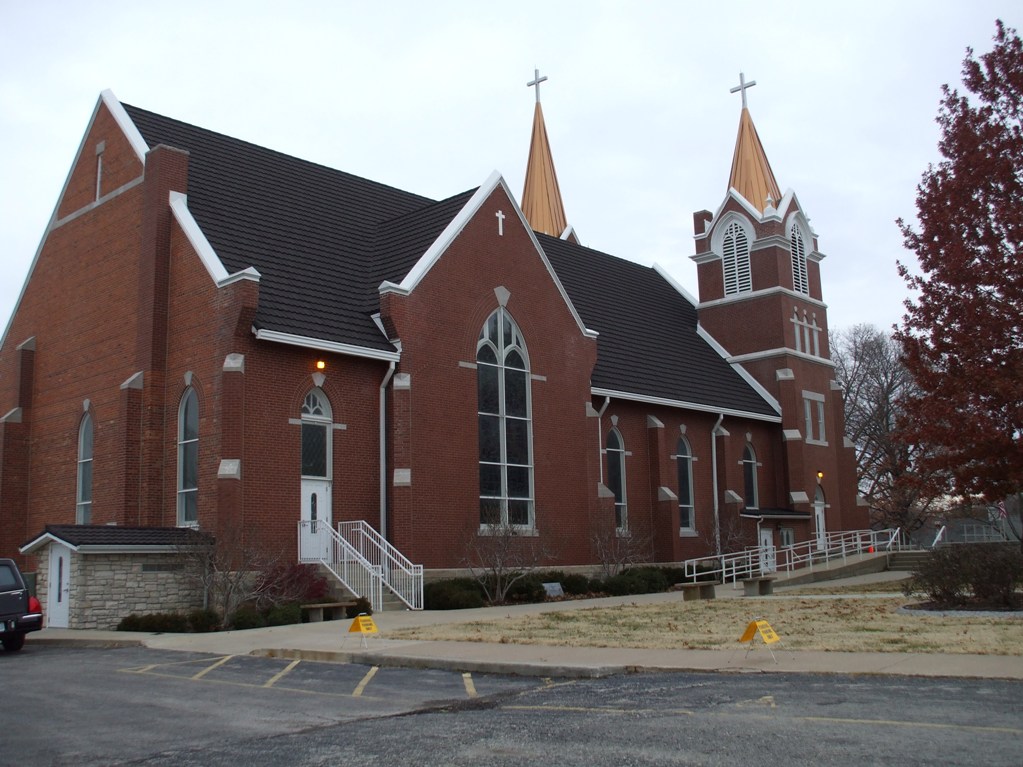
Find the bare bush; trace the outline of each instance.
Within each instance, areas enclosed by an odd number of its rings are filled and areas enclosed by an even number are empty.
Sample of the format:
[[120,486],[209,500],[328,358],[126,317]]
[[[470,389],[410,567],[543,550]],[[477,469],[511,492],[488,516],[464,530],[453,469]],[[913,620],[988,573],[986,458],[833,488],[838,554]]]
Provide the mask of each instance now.
[[488,602],[494,604],[504,603],[513,585],[534,569],[552,560],[554,554],[536,531],[523,529],[506,523],[493,523],[470,531],[467,538],[464,563],[471,575],[480,585]]

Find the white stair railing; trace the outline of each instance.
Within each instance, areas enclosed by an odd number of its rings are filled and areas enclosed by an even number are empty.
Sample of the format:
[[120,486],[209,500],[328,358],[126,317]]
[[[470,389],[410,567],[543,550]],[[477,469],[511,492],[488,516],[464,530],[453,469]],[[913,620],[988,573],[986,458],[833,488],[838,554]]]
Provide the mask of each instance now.
[[339,535],[366,560],[380,568],[384,585],[411,610],[423,610],[423,566],[414,564],[364,520],[338,522]]
[[382,587],[383,577],[381,567],[371,562],[329,525],[322,522],[303,520],[299,522],[299,544],[300,560],[307,562],[320,562],[352,593],[369,601],[374,612],[381,611],[383,606]]
[[865,553],[878,553],[898,545],[898,530],[877,530],[844,531],[827,534],[821,547],[816,539],[785,547],[750,547],[741,552],[686,560],[683,564],[685,578],[695,580],[698,576],[711,577],[726,583],[751,577],[761,572],[761,563],[770,559],[769,550],[774,550],[774,563],[776,571],[790,571],[804,567],[812,571],[815,564],[825,564],[836,559],[845,560],[847,556]]

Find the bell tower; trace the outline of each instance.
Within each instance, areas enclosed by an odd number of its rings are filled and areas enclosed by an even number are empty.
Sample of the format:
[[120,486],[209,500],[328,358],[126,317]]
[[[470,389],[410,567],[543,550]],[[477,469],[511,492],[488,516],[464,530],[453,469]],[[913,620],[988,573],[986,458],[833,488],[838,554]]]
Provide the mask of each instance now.
[[828,529],[848,529],[842,509],[856,510],[855,461],[845,435],[842,396],[830,358],[827,315],[821,287],[821,263],[825,256],[818,250],[817,236],[792,189],[782,195],[747,105],[747,90],[756,84],[740,74],[740,84],[731,90],[741,94],[742,106],[727,191],[716,212],[698,211],[694,216],[699,295],[698,313],[700,326],[723,348],[730,362],[739,364],[775,398],[781,407],[789,509],[815,513],[814,533],[822,537]]

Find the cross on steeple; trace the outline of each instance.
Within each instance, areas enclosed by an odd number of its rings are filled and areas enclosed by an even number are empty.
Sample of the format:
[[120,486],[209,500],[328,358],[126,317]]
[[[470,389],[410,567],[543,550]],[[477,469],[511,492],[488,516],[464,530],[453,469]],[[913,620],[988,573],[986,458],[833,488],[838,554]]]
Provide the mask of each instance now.
[[747,83],[742,72],[740,72],[740,84],[737,86],[730,89],[730,93],[740,92],[742,100],[742,108],[747,109],[747,98],[746,91],[747,89],[756,85],[756,81],[754,80]]
[[538,69],[534,69],[534,79],[530,82],[527,83],[527,87],[535,87],[536,91],[536,102],[540,103],[539,88],[540,84],[548,79],[547,76],[540,77]]

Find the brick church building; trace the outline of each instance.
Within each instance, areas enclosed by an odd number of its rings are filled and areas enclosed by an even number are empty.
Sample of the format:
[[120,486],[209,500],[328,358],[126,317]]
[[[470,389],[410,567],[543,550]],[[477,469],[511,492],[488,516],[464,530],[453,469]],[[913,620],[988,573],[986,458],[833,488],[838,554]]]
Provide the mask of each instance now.
[[715,211],[694,214],[699,297],[694,299],[667,274],[582,245],[566,220],[538,97],[525,188],[520,202],[497,172],[476,188],[435,201],[121,103],[108,91],[100,95],[0,346],[0,556],[15,556],[55,583],[81,554],[167,552],[181,528],[273,546],[295,561],[321,559],[318,525],[362,522],[427,571],[462,567],[466,542],[499,526],[548,545],[555,566],[595,564],[601,534],[647,542],[646,559],[666,563],[710,554],[734,544],[782,546],[866,526],[829,350],[818,241],[794,192],[781,193],[744,101],[727,190]]

